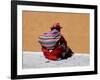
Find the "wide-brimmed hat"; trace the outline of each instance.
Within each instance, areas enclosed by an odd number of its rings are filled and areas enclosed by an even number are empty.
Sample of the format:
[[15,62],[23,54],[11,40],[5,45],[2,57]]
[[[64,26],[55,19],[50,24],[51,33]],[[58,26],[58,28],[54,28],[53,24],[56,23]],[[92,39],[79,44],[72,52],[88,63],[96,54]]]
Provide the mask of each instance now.
[[62,28],[62,26],[61,28],[60,23],[56,22],[58,23],[54,23],[52,27],[49,28],[60,29]]

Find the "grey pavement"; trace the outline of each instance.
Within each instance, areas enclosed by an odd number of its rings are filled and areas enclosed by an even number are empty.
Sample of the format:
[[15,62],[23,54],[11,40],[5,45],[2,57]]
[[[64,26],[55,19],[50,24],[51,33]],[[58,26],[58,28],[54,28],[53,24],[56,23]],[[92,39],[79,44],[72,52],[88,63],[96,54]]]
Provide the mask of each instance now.
[[70,57],[66,59],[62,60],[56,61],[49,60],[45,58],[42,52],[38,53],[34,53],[30,52],[32,53],[26,52],[24,53],[23,54],[23,67],[24,69],[29,68],[40,68],[55,67],[63,67],[78,66],[89,66],[90,62],[90,56],[87,54],[74,54]]

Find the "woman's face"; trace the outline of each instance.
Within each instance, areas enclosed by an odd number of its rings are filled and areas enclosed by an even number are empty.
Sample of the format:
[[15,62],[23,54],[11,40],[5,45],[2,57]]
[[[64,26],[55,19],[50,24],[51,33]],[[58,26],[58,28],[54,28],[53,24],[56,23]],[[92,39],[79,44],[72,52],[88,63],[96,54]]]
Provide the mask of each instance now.
[[61,29],[60,28],[56,30],[58,30],[60,33]]
[[54,30],[55,29],[59,31],[60,33],[61,29],[59,28],[51,28],[51,30]]
[[60,33],[61,30],[60,26],[55,26],[54,28],[54,25],[51,29],[51,30],[55,29],[59,31]]

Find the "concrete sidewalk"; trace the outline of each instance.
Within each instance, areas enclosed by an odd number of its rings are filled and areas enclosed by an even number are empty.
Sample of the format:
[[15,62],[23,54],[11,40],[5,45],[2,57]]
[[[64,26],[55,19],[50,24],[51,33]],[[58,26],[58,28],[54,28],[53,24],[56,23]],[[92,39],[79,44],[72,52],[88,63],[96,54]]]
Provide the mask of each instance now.
[[49,60],[44,57],[42,52],[23,52],[23,68],[43,68],[47,67],[45,68],[50,67],[63,67],[78,66],[89,66],[90,62],[90,58],[89,54],[76,54],[78,53],[73,54],[73,56],[68,58],[68,59],[61,60],[57,61],[53,61]]

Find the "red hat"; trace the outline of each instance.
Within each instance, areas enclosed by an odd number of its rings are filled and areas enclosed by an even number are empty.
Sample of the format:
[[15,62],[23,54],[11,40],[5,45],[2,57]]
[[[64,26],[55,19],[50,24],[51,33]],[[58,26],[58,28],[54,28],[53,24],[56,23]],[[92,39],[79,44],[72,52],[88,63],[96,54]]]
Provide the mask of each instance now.
[[56,23],[54,24],[53,25],[51,28],[60,29],[63,27],[60,27],[60,23]]

